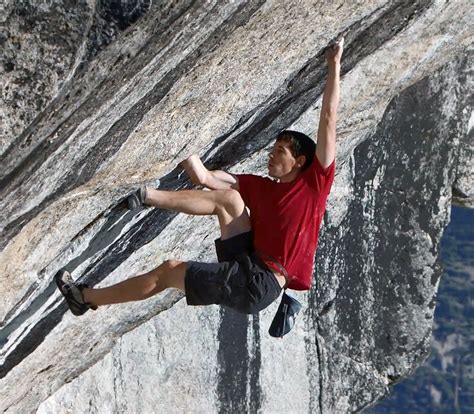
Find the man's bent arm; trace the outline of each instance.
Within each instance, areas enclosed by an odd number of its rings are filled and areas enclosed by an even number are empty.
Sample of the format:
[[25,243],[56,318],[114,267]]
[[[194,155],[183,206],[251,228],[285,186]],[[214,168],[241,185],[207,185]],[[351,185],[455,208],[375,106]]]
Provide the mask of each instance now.
[[343,37],[340,41],[326,51],[326,58],[328,65],[328,75],[323,96],[318,133],[316,149],[316,155],[322,167],[326,168],[333,162],[336,152],[336,129],[337,111],[339,103],[340,89],[340,63],[343,47]]
[[205,167],[200,159],[197,155],[193,155],[180,163],[181,165],[189,176],[194,184],[198,185],[202,185],[212,190],[239,189],[238,182],[238,178],[233,175],[221,170],[210,171]]

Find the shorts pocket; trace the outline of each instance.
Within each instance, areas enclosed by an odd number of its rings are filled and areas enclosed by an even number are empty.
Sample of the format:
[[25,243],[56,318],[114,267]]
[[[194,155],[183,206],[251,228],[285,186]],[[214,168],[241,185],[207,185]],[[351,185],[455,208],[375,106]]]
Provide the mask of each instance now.
[[253,311],[248,313],[256,313],[265,308],[278,298],[282,288],[277,289],[274,283],[269,278],[273,276],[263,271],[258,271],[254,273],[251,283],[249,283],[248,288],[250,299],[250,306]]

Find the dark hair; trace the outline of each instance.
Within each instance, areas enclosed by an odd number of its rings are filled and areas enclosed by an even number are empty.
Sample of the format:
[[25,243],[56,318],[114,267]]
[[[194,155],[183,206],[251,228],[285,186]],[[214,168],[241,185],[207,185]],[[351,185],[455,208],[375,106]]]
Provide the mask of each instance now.
[[313,161],[316,149],[316,145],[314,141],[306,135],[300,132],[289,130],[284,130],[278,134],[276,140],[279,141],[289,142],[292,155],[296,158],[301,155],[305,155],[306,159],[305,163],[302,167],[302,171],[309,167]]

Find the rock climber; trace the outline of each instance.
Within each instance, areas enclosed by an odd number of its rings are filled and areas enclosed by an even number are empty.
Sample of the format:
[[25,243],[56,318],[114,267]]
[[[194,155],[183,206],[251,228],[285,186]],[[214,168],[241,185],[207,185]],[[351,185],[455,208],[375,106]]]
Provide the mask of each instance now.
[[203,186],[211,190],[199,190],[165,191],[144,186],[128,198],[129,208],[135,208],[142,204],[194,215],[216,215],[220,226],[220,238],[215,241],[218,263],[206,263],[191,261],[168,260],[149,272],[104,288],[91,288],[75,282],[68,271],[62,269],[54,277],[73,314],[81,315],[100,306],[146,299],[168,288],[177,288],[184,292],[188,305],[222,304],[247,314],[257,313],[277,299],[283,289],[310,290],[319,230],[335,172],[336,128],[336,114],[339,102],[340,70],[344,39],[342,38],[325,50],[328,73],[324,90],[316,145],[306,134],[286,129],[277,135],[268,160],[268,177],[245,174],[232,174],[222,171],[209,171],[195,154],[181,163],[194,184]]

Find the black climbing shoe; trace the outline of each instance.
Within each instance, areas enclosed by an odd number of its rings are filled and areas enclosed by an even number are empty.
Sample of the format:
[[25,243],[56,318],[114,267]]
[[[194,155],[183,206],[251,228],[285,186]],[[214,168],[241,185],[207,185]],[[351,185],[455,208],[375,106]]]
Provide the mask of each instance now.
[[135,210],[143,206],[146,198],[146,188],[145,186],[141,186],[138,190],[131,194],[127,199],[127,206],[129,210]]
[[88,286],[84,284],[76,284],[68,271],[61,269],[56,274],[54,278],[58,288],[64,297],[71,311],[74,315],[78,316],[82,315],[90,309],[96,310],[97,307],[85,302],[83,297],[82,290]]
[[129,210],[135,210],[141,207],[145,206],[145,201],[147,193],[147,188],[158,188],[160,185],[160,181],[161,180],[157,179],[153,181],[149,181],[144,185],[140,186],[140,188],[126,198],[127,206]]
[[294,325],[296,316],[302,307],[301,303],[296,299],[290,296],[285,293],[283,293],[281,301],[276,314],[273,320],[269,329],[269,334],[273,337],[281,338],[291,330]]

